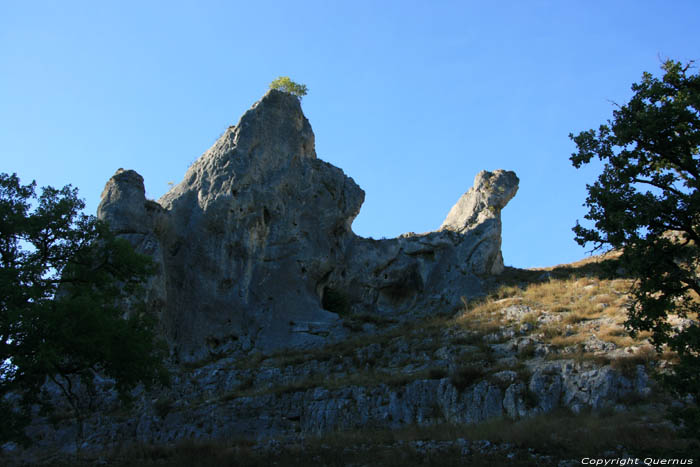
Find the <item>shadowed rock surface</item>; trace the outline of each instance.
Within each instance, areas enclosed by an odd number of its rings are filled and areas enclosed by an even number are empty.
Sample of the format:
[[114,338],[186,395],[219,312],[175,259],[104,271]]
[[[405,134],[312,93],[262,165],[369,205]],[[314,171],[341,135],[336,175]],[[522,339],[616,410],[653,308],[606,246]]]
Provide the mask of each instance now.
[[[501,211],[518,190],[518,177],[508,171],[480,172],[437,231],[378,240],[359,237],[350,230],[365,194],[343,171],[316,158],[313,133],[295,97],[271,90],[188,169],[184,179],[157,202],[146,199],[142,177],[134,171],[119,169],[105,187],[97,215],[140,251],[153,257],[158,270],[147,286],[146,302],[159,319],[175,358],[168,363],[173,385],[147,392],[139,387],[133,392],[134,406],[127,410],[118,400],[113,381],[96,376],[96,391],[87,391],[80,381],[74,381],[91,410],[81,437],[71,411],[56,386],[48,382],[43,389],[64,416],[54,420],[37,413],[27,433],[33,443],[26,451],[10,442],[0,447],[0,461],[49,465],[82,452],[100,461],[131,443],[162,447],[188,440],[249,440],[263,442],[268,436],[295,439],[337,431],[449,424],[475,424],[495,417],[516,420],[564,408],[574,413],[603,409],[624,410],[628,401],[647,399],[652,393],[643,351],[634,346],[598,339],[616,337],[617,316],[580,316],[557,304],[525,305],[523,283],[513,295],[471,310],[460,299],[482,296],[490,283],[506,280],[511,271],[493,280],[504,269],[501,251]],[[616,288],[570,283],[551,293],[575,290],[584,302],[607,306],[620,293]],[[548,284],[552,276],[532,271],[543,284]]]
[[362,189],[341,170],[316,158],[313,132],[296,97],[273,89],[243,115],[238,124],[227,129],[217,142],[188,169],[184,178],[156,203],[145,199],[142,177],[133,171],[120,170],[107,182],[97,216],[109,222],[113,229],[156,260],[160,273],[151,282],[148,299],[155,313],[159,313],[165,334],[181,361],[195,361],[213,355],[241,351],[317,346],[348,335],[338,314],[369,313],[399,315],[418,313],[437,304],[456,305],[461,297],[482,294],[481,276],[502,271],[500,211],[517,192],[518,180],[513,171],[480,172],[473,187],[454,206],[439,231],[379,241],[356,236],[350,228],[365,198]]

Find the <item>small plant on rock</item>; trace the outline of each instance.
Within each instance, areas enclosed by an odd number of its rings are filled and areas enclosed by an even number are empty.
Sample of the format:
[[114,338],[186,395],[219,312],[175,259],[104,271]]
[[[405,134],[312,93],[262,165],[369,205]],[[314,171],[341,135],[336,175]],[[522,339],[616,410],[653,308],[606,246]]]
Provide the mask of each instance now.
[[287,76],[281,76],[274,80],[269,85],[270,89],[274,89],[282,91],[291,94],[295,96],[301,100],[307,93],[308,89],[306,85],[297,83],[293,81]]

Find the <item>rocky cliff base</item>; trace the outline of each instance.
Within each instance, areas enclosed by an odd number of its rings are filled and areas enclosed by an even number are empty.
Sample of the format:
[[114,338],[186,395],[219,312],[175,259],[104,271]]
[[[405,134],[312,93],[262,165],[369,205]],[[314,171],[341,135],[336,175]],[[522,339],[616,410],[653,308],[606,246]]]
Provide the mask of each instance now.
[[[671,355],[658,356],[642,338],[633,341],[622,329],[628,281],[622,278],[613,281],[596,278],[596,269],[586,265],[543,271],[507,270],[500,278],[500,283],[486,299],[476,300],[445,314],[404,323],[388,320],[359,322],[351,315],[342,320],[352,337],[314,350],[254,353],[242,360],[226,356],[175,368],[173,386],[154,393],[142,394],[134,411],[123,412],[105,384],[99,414],[86,421],[85,439],[76,440],[76,425],[65,419],[57,426],[37,424],[31,430],[36,443],[31,453],[71,456],[80,448],[83,455],[110,457],[130,446],[146,457],[159,449],[176,457],[185,440],[194,446],[225,445],[255,459],[279,455],[281,460],[290,458],[289,446],[305,446],[321,457],[331,455],[323,446],[336,437],[356,436],[357,446],[347,445],[346,458],[364,458],[366,452],[389,452],[394,448],[422,458],[455,459],[466,456],[505,456],[539,462],[550,444],[575,442],[566,435],[546,430],[566,425],[571,429],[584,420],[593,425],[585,430],[618,430],[608,436],[628,436],[611,448],[641,454],[645,446],[634,441],[644,431],[658,434],[656,442],[644,441],[660,452],[679,441],[662,416],[671,401],[665,398],[647,374],[668,364]],[[489,427],[500,424],[503,435],[516,426],[522,427],[506,437]],[[611,438],[588,432],[603,446]],[[541,431],[527,436],[522,433],[539,425]],[[414,438],[400,434],[407,430],[421,433]]]
[[[121,168],[107,183],[97,215],[153,261],[158,268],[143,297],[171,350],[172,386],[150,392],[134,391],[135,405],[126,409],[117,399],[113,381],[97,378],[97,392],[83,392],[85,418],[80,426],[54,386],[45,385],[46,397],[53,397],[59,409],[48,418],[37,414],[28,432],[33,444],[27,451],[11,443],[2,447],[6,459],[51,464],[63,459],[113,457],[128,446],[165,452],[183,443],[254,446],[259,457],[295,458],[286,447],[300,445],[303,459],[306,439],[325,439],[340,433],[396,433],[412,428],[434,433],[432,440],[410,439],[374,443],[371,438],[337,454],[338,462],[357,453],[406,449],[420,457],[447,454],[446,460],[487,452],[491,444],[475,444],[480,437],[467,430],[497,420],[522,423],[564,411],[571,420],[591,412],[628,413],[635,405],[660,414],[667,405],[648,376],[652,369],[663,369],[673,355],[657,355],[642,335],[634,341],[623,328],[629,280],[601,280],[596,269],[586,265],[543,271],[521,271],[504,268],[501,250],[501,211],[518,190],[518,178],[512,171],[481,171],[436,231],[381,240],[358,237],[351,229],[365,193],[339,169],[317,158],[311,128],[295,96],[271,90],[190,167],[183,180],[157,202],[146,199],[142,176]],[[639,420],[640,425],[655,429],[652,421]],[[276,450],[275,440],[284,440],[284,449]],[[456,435],[437,436],[442,428]],[[517,452],[499,448],[505,457]],[[322,443],[316,455],[325,456]]]

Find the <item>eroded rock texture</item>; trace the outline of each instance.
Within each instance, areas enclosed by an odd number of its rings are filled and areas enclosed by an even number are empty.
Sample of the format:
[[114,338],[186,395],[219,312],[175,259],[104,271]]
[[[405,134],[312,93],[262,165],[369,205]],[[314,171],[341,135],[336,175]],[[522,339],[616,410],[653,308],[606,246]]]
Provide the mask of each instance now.
[[[561,309],[534,309],[519,303],[521,296],[497,301],[492,313],[500,329],[485,329],[452,319],[449,324],[425,315],[454,311],[461,298],[480,294],[486,278],[503,270],[500,211],[517,192],[518,178],[510,171],[480,172],[437,231],[379,240],[358,237],[350,229],[364,199],[364,192],[339,169],[316,158],[313,133],[295,97],[271,90],[190,167],[183,180],[157,202],[146,200],[142,176],[122,168],[107,182],[97,214],[119,234],[156,261],[157,272],[147,285],[147,302],[160,321],[177,361],[168,362],[172,385],[147,391],[140,387],[133,391],[134,407],[125,411],[111,381],[96,375],[94,390],[87,391],[78,379],[75,386],[92,411],[79,432],[75,418],[49,419],[37,413],[27,432],[33,443],[27,450],[10,442],[0,447],[0,463],[11,465],[71,463],[58,461],[86,452],[103,464],[105,453],[119,452],[130,443],[167,447],[185,440],[203,441],[241,439],[262,442],[268,437],[283,437],[295,443],[307,436],[337,431],[473,423],[500,417],[515,420],[563,408],[576,412],[601,409],[624,409],[625,401],[646,399],[653,392],[644,366],[638,364],[632,347],[622,348],[593,336],[561,349],[548,341],[543,326],[565,320]],[[43,388],[64,415],[72,411],[53,382]],[[612,318],[600,318],[595,329],[610,325]]]
[[160,313],[163,329],[180,360],[187,361],[227,352],[311,346],[347,335],[339,315],[357,313],[405,314],[437,304],[453,305],[462,296],[481,294],[481,276],[502,271],[500,211],[517,191],[518,179],[512,171],[481,172],[470,190],[455,205],[439,231],[379,241],[355,236],[350,227],[365,197],[362,189],[339,169],[316,158],[313,132],[296,97],[273,89],[261,99],[203,155],[188,170],[183,180],[157,202],[145,200],[142,177],[133,171],[119,170],[107,183],[97,215],[157,262],[159,272],[149,286],[148,299],[155,313]]

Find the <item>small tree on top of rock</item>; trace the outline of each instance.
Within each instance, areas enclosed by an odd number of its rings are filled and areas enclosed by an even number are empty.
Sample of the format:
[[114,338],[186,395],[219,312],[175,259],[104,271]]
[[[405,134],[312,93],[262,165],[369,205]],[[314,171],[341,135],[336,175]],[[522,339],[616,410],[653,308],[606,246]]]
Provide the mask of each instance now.
[[270,89],[274,89],[282,91],[293,95],[297,97],[301,100],[303,96],[307,94],[308,89],[306,85],[297,83],[293,81],[287,76],[281,76],[274,80],[269,85]]

